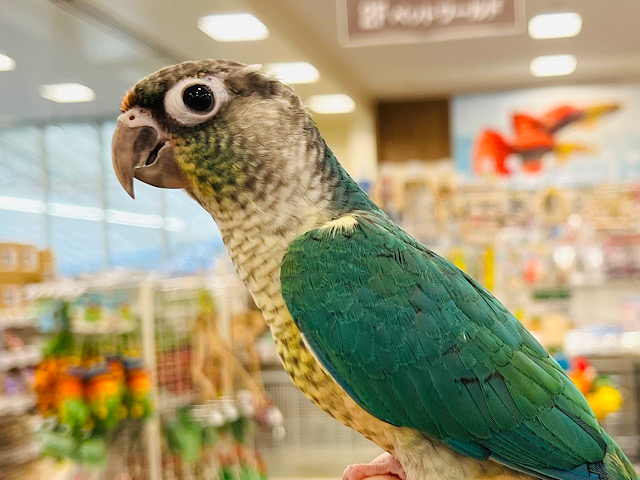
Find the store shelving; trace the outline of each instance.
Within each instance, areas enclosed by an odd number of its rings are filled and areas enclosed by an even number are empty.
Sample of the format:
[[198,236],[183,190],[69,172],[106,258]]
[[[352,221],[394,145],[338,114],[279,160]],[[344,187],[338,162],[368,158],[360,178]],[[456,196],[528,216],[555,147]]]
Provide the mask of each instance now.
[[[152,384],[152,403],[156,406],[154,415],[146,421],[137,444],[125,451],[114,445],[109,448],[109,465],[100,478],[113,478],[119,475],[130,475],[132,471],[145,472],[143,478],[157,480],[180,477],[181,472],[189,471],[194,467],[168,450],[162,436],[163,424],[175,420],[178,409],[203,402],[200,389],[192,379],[191,358],[194,340],[194,323],[201,309],[200,294],[206,290],[215,300],[218,332],[226,338],[230,335],[230,318],[246,307],[244,300],[245,291],[237,277],[224,275],[210,276],[203,275],[165,279],[153,274],[126,274],[118,273],[83,277],[76,280],[66,280],[27,286],[25,297],[32,305],[36,303],[42,308],[64,302],[69,304],[70,329],[77,338],[109,342],[117,335],[126,334],[139,338],[140,354],[144,366],[150,373]],[[116,307],[103,308],[100,321],[90,320],[86,314],[87,305],[92,301],[105,305],[112,296],[124,297],[131,314],[126,323],[121,322]],[[30,348],[22,355],[0,354],[0,364],[10,368],[15,365],[37,361],[40,357]],[[33,399],[23,399],[22,410],[33,407]],[[143,452],[135,458],[131,457],[134,451]]]
[[7,371],[14,368],[24,368],[29,366],[33,366],[39,362],[41,358],[41,351],[38,345],[26,345],[22,349],[13,351],[10,350],[0,351],[0,372]]
[[9,465],[20,465],[38,458],[41,452],[40,448],[37,442],[33,441],[26,445],[22,445],[0,452],[0,465],[8,466]]
[[20,415],[26,413],[34,407],[36,403],[36,397],[32,394],[18,394],[16,395],[6,396],[0,397],[0,417],[12,415]]
[[35,325],[36,320],[34,315],[24,309],[20,309],[12,310],[7,309],[3,310],[0,310],[0,331],[5,329],[14,328],[26,328]]
[[[22,466],[38,457],[41,449],[32,434],[38,419],[33,413],[37,400],[31,389],[29,371],[41,360],[41,350],[39,345],[31,343],[35,340],[32,334],[37,323],[35,313],[24,305],[0,308],[0,430],[2,438],[0,442],[0,476]],[[24,287],[19,287],[21,292],[23,298]]]

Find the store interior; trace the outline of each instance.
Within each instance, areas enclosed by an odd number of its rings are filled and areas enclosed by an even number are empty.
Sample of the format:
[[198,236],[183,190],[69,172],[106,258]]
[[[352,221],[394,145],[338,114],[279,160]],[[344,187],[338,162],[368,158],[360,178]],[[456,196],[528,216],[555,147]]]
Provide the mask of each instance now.
[[634,464],[640,464],[640,109],[640,3],[632,0],[187,0],[0,0],[0,479],[91,480],[339,480],[348,464],[371,462],[383,450],[317,408],[296,389],[283,368],[264,318],[234,269],[213,218],[180,189],[159,189],[136,180],[134,200],[120,185],[112,164],[111,142],[124,94],[140,79],[167,65],[213,57],[254,65],[292,87],[307,106],[324,139],[347,172],[390,218],[423,244],[456,265],[498,298],[554,357],[585,396],[595,416]]

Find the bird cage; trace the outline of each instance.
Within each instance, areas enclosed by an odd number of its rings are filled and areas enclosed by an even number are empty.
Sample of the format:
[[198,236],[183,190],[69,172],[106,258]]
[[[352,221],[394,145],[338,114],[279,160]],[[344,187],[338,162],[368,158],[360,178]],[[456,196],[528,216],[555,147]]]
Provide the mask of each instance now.
[[[154,407],[152,415],[144,422],[124,422],[110,433],[108,444],[108,458],[101,469],[84,467],[85,478],[153,480],[194,480],[215,478],[217,465],[215,455],[204,455],[198,460],[182,458],[173,451],[167,439],[168,427],[186,407],[201,412],[203,406],[219,408],[224,402],[224,411],[228,413],[230,404],[235,409],[240,400],[233,383],[228,391],[216,391],[214,395],[203,397],[203,384],[195,377],[196,369],[198,334],[195,324],[202,314],[202,295],[211,300],[214,310],[210,325],[222,342],[230,342],[232,316],[241,314],[246,308],[246,291],[236,276],[198,276],[164,279],[149,275],[130,276],[114,275],[103,275],[76,281],[55,282],[38,285],[28,289],[27,297],[39,311],[42,325],[53,334],[56,326],[46,324],[51,308],[63,304],[72,304],[71,327],[74,337],[83,342],[90,337],[93,350],[112,351],[122,334],[135,343],[140,361],[149,373],[151,403]],[[119,302],[118,308],[127,310],[127,322],[121,321],[121,315],[113,315],[103,306],[107,304],[114,305]],[[76,468],[74,475],[78,478],[79,472]],[[251,437],[248,442],[254,445]]]

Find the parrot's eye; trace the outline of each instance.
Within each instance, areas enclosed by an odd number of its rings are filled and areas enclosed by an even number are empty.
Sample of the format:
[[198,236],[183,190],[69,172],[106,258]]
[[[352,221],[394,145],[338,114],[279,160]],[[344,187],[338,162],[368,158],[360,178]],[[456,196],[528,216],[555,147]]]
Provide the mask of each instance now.
[[191,85],[184,90],[182,96],[184,104],[195,111],[205,113],[212,109],[214,105],[214,99],[211,90],[205,85],[201,85]]
[[180,81],[166,93],[164,103],[166,113],[179,123],[190,126],[199,124],[213,117],[228,99],[229,95],[222,80],[214,76],[208,76],[201,78],[186,78]]

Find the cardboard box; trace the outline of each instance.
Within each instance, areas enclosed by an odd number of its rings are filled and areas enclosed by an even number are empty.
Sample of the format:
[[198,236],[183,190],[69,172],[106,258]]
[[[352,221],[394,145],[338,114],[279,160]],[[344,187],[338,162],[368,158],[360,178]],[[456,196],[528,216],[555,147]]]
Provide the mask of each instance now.
[[23,285],[0,284],[0,308],[11,308],[22,307],[24,304],[24,289]]
[[33,274],[39,272],[39,253],[36,247],[31,245],[8,243],[0,243],[0,272],[18,272],[28,274]]
[[53,252],[49,250],[40,251],[33,245],[10,243],[0,243],[0,309],[24,308],[24,285],[31,283],[36,283],[55,280],[56,275],[55,262]]
[[36,282],[48,282],[56,280],[57,274],[55,260],[53,252],[50,250],[43,250],[38,252],[39,256],[39,278]]
[[34,246],[30,245],[20,245],[20,271],[28,274],[39,273],[40,267],[40,262],[38,249]]
[[0,243],[0,273],[5,272],[20,272],[20,249],[21,245],[17,244]]

